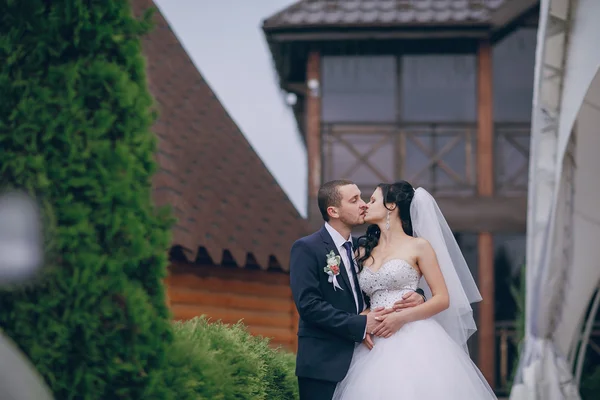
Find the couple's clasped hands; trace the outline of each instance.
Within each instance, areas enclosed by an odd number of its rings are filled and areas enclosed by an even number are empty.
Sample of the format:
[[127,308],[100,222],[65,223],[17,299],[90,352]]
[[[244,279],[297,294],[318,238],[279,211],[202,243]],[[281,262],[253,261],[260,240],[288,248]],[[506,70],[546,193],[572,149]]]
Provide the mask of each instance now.
[[388,338],[399,330],[404,324],[408,322],[405,318],[405,314],[401,312],[404,309],[414,307],[423,303],[423,299],[417,292],[412,292],[407,294],[400,300],[395,303],[392,308],[387,308],[381,307],[371,310],[365,310],[362,314],[367,316],[366,336],[363,342],[369,349],[373,349],[373,336]]

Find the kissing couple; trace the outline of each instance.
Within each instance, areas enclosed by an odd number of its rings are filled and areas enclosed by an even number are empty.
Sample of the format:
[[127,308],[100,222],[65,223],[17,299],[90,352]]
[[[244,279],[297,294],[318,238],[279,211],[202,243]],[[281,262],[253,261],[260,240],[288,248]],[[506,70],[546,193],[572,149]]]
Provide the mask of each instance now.
[[[290,285],[299,316],[298,341],[296,372],[301,400],[400,400],[418,398],[430,400],[476,400],[497,399],[494,393],[468,354],[467,340],[476,330],[471,304],[482,299],[453,234],[433,197],[423,188],[415,189],[406,181],[378,185],[367,204],[362,200],[359,188],[352,181],[336,180],[325,183],[318,192],[318,204],[325,225],[318,231],[295,242],[291,248]],[[355,240],[351,235],[352,227],[369,224],[365,235]]]

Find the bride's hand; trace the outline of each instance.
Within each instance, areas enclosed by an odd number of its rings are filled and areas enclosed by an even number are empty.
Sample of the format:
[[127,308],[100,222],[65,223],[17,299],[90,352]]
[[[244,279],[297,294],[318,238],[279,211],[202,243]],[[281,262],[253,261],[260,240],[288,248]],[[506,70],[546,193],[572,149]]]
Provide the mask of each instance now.
[[388,338],[399,330],[406,322],[403,313],[392,313],[376,318],[381,321],[380,325],[373,331],[373,335],[381,337]]

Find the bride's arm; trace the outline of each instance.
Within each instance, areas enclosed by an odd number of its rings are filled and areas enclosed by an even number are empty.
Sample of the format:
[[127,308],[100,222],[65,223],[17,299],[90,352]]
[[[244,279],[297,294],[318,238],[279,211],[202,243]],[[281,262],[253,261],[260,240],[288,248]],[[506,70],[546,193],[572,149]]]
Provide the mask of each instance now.
[[433,249],[427,240],[418,237],[416,244],[417,248],[417,262],[420,269],[432,292],[432,297],[426,302],[420,305],[381,317],[382,323],[373,334],[379,336],[388,337],[402,327],[406,323],[429,318],[445,310],[449,307],[449,297],[446,284],[438,263],[437,258]]

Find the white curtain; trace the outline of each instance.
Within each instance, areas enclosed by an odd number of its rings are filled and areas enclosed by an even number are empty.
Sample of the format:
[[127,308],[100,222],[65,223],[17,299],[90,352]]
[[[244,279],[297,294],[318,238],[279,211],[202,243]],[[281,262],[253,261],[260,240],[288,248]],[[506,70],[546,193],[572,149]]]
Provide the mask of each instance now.
[[596,74],[600,66],[600,54],[597,50],[597,42],[600,37],[600,2],[596,0],[542,0],[536,57],[530,172],[528,221],[526,338],[521,355],[519,369],[511,395],[512,400],[531,399],[557,400],[566,399],[579,399],[577,384],[573,378],[573,364],[569,358],[580,339],[581,328],[586,310],[600,279],[600,247],[592,238],[600,233],[600,180],[598,176],[600,165],[600,79]]

